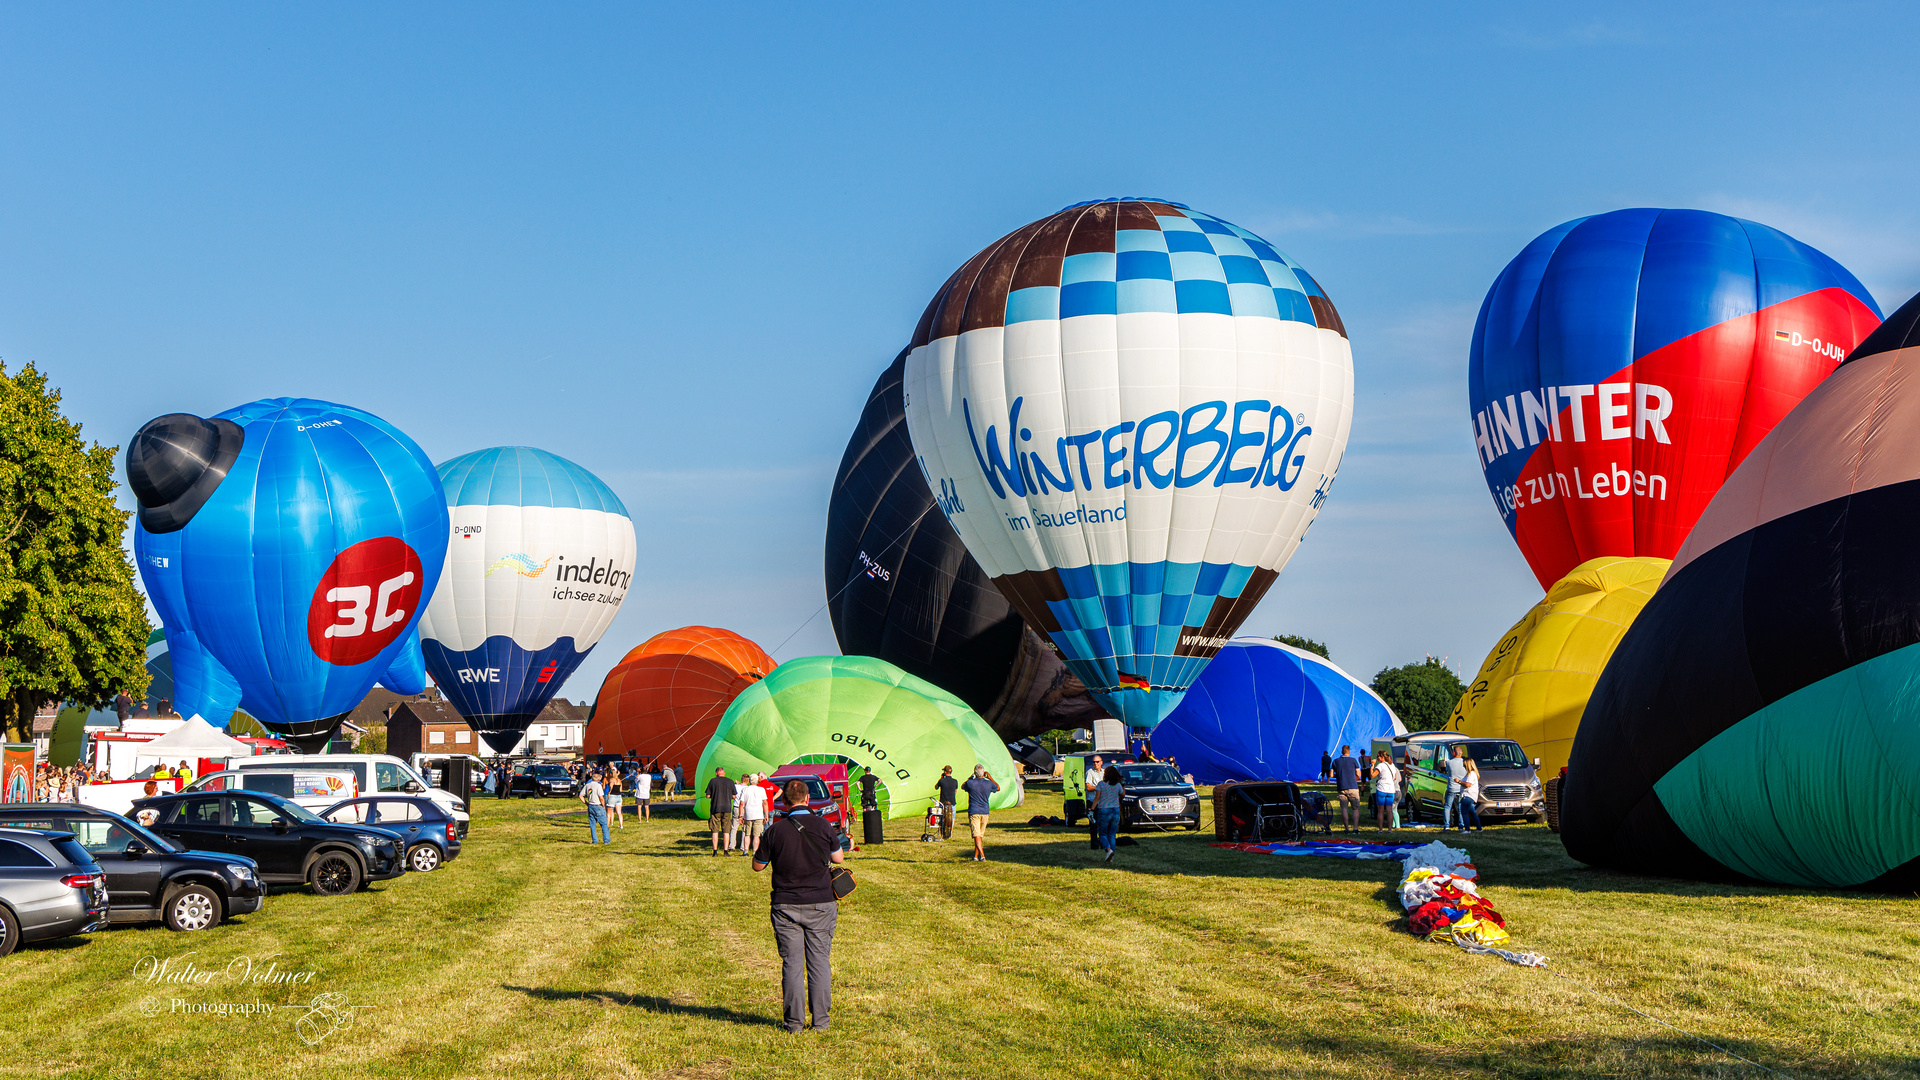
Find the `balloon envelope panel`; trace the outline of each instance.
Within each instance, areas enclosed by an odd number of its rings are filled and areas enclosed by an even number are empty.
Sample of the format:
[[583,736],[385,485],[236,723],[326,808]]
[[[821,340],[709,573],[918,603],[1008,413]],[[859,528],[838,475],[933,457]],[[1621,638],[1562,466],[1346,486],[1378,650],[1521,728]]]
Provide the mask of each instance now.
[[601,638],[626,597],[636,556],[635,530],[625,507],[601,480],[571,461],[533,447],[499,447],[462,455],[440,465],[453,533],[445,557],[445,579],[420,625],[427,668],[449,701],[498,749],[512,745]]
[[[785,663],[741,693],[726,712],[698,763],[696,791],[701,791],[720,767],[736,780],[751,772],[770,773],[789,763],[842,761],[873,770],[880,780],[880,806],[888,818],[918,816],[931,806],[942,767],[951,766],[957,779],[966,780],[975,764],[984,765],[1002,787],[989,802],[995,810],[1017,805],[1016,769],[1004,742],[958,698],[883,661],[865,656],[802,657]],[[705,818],[710,810],[703,794],[696,803],[696,814]]]
[[633,754],[674,766],[701,753],[727,708],[742,691],[774,669],[774,660],[753,641],[725,629],[691,626],[660,633],[630,650],[603,682],[582,744],[592,753]]
[[1565,766],[1579,722],[1595,684],[1619,640],[1657,588],[1670,563],[1666,559],[1605,557],[1584,562],[1559,581],[1493,648],[1449,718],[1445,728],[1478,737],[1511,739],[1521,744],[1529,758],[1539,758],[1541,776],[1554,776]]
[[954,275],[929,304],[910,345],[904,374],[907,422],[928,488],[976,561],[1028,622],[1047,637],[1109,713],[1148,729],[1165,716],[1274,580],[1323,504],[1346,444],[1352,399],[1351,353],[1338,315],[1315,279],[1258,237],[1218,218],[1163,201],[1124,199],[1078,205],[1032,223],[983,250]]
[[1201,785],[1250,780],[1305,780],[1319,777],[1321,754],[1347,744],[1363,752],[1373,739],[1404,733],[1405,728],[1374,692],[1323,657],[1266,638],[1236,638],[1216,655],[1175,710],[1153,731],[1152,746],[1157,757],[1171,757]]
[[[201,485],[201,500],[170,519],[153,519],[146,497],[134,541],[143,579],[167,629],[176,708],[222,726],[240,706],[273,731],[300,737],[325,732],[376,683],[418,669],[416,625],[446,555],[447,519],[440,481],[422,451],[398,429],[362,410],[317,400],[276,397],[238,407],[213,418],[232,425],[234,453],[215,482]],[[151,440],[145,428],[129,449],[129,473],[138,493],[146,489],[135,474],[152,470]]]
[[1480,461],[1498,512],[1544,588],[1587,559],[1613,554],[1671,558],[1718,487],[1773,426],[1879,322],[1879,308],[1853,275],[1820,252],[1758,222],[1693,210],[1626,209],[1567,222],[1538,237],[1502,271],[1483,303],[1473,337],[1469,377],[1472,424]]
[[1907,892],[1920,888],[1920,750],[1920,563],[1911,556],[1920,523],[1920,301],[1917,297],[1884,323],[1758,445],[1706,509],[1659,589],[1617,647],[1594,691],[1574,743],[1562,805],[1563,836],[1570,854],[1591,864],[1684,877],[1743,877],[1806,886],[1861,886]]
[[983,715],[1000,698],[1023,634],[1023,622],[967,552],[959,536],[934,507],[934,497],[913,457],[901,389],[906,356],[904,350],[877,380],[839,468],[829,506],[825,554],[829,613],[843,653],[881,658],[954,693]]

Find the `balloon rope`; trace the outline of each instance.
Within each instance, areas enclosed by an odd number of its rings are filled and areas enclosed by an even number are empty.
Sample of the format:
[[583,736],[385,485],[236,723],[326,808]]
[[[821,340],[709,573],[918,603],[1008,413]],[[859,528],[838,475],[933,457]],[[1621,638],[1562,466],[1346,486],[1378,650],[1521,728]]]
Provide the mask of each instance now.
[[[824,611],[861,576],[856,569],[849,577],[843,586],[827,598],[827,600],[773,649],[769,651],[769,655],[775,655],[800,632]],[[893,540],[874,557],[875,562],[890,552],[892,548],[911,535],[921,521],[937,504],[930,501],[928,505],[900,535]]]

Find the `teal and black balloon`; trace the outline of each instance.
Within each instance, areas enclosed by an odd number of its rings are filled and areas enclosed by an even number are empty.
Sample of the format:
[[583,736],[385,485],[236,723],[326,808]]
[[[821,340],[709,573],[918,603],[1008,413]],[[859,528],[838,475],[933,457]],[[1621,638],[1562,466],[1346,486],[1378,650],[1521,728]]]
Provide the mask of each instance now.
[[1592,865],[1679,877],[1756,880],[1802,886],[1920,891],[1920,538],[1920,297],[1914,298],[1871,334],[1754,449],[1702,513],[1663,583],[1616,649],[1580,722],[1561,799],[1562,836],[1571,855]]

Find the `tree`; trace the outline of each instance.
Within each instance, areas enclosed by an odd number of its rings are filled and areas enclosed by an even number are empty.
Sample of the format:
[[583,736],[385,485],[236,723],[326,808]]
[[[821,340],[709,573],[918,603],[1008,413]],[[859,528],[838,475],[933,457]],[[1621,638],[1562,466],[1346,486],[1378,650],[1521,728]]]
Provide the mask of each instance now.
[[85,443],[79,425],[60,414],[61,395],[31,363],[12,376],[0,362],[0,714],[12,739],[28,740],[33,715],[43,703],[59,700],[104,709],[123,690],[136,700],[146,694],[145,643],[150,632],[143,597],[133,583],[134,567],[122,543],[129,514],[115,506],[117,448]]
[[1273,641],[1316,654],[1330,661],[1330,652],[1327,646],[1323,643],[1307,638],[1289,634],[1279,634],[1273,636]]
[[1429,655],[1421,662],[1381,670],[1373,679],[1371,686],[1410,730],[1440,730],[1467,687],[1460,679],[1438,659]]

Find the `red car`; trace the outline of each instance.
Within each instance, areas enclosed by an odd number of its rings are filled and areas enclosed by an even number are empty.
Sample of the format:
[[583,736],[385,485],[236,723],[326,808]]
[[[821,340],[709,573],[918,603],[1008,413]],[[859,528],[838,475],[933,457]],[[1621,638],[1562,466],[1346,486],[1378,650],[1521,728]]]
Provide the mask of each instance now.
[[[788,764],[771,774],[768,781],[777,786],[783,786],[788,779],[801,779],[807,782],[809,790],[809,810],[822,815],[838,832],[847,832],[850,813],[848,802],[848,769],[844,764],[821,765],[817,764]],[[784,805],[783,800],[775,805]]]

